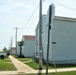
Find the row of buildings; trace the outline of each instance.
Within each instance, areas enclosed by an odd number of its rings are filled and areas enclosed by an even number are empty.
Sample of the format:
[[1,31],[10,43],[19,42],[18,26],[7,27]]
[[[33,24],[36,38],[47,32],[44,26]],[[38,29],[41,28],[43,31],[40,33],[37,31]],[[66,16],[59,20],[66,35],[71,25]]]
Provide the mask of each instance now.
[[[27,35],[23,35],[21,40],[23,41],[22,50],[23,51],[21,51],[23,56],[26,57],[33,57],[35,53],[35,36]],[[16,55],[17,52],[17,55],[20,55],[20,49],[19,42],[17,42],[17,51],[16,53],[16,48],[14,47],[13,46],[10,52],[12,52],[10,53]]]
[[[50,40],[49,55],[49,63],[53,64],[55,60],[56,65],[57,64],[76,64],[76,19],[74,18],[70,18],[64,17],[56,16],[55,15],[54,20],[52,24],[52,29],[50,31]],[[39,57],[39,22],[36,27],[35,34],[35,36],[32,36],[28,35],[30,36],[24,35],[22,38],[22,39],[24,42],[23,46],[22,47],[22,54],[26,57],[31,57],[36,56],[34,57],[38,59]],[[43,33],[42,38],[43,54],[43,58],[44,62],[46,62],[47,52],[47,38],[48,30],[47,19],[47,15],[43,15],[42,18],[42,31]],[[16,47],[18,47],[17,49],[17,53],[19,56],[20,51],[19,46]]]

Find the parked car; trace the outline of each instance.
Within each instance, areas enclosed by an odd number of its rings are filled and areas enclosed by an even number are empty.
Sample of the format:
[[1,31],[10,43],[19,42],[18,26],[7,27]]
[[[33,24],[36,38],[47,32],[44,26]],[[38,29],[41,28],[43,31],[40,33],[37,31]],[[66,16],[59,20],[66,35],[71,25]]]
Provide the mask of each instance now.
[[3,59],[6,57],[7,57],[7,53],[0,53],[0,58]]

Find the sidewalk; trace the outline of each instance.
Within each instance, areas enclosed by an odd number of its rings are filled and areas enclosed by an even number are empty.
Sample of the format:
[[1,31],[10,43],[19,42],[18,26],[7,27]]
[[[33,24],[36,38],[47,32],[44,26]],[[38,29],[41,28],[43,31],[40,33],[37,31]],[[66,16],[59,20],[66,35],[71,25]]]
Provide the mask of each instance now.
[[23,63],[17,59],[11,56],[9,56],[10,59],[14,65],[17,69],[17,71],[21,72],[25,72],[23,71],[28,72],[36,71],[34,69]]
[[[0,71],[0,75],[10,75],[23,74],[28,74],[32,73],[30,74],[35,73],[39,73],[37,74],[41,73],[39,74],[43,73],[46,73],[46,70],[40,70],[42,71],[36,70],[35,70],[27,65],[23,63],[15,58],[11,56],[9,56],[10,59],[17,69],[17,71]],[[76,71],[76,67],[72,68],[65,68],[55,69],[57,70],[53,69],[49,69],[48,71],[49,73],[54,72],[63,72],[72,71]]]
[[17,59],[13,57],[10,55],[9,57],[12,62],[16,68],[18,70],[16,71],[0,71],[0,75],[10,75],[23,74],[27,74],[30,73],[28,74],[33,73],[37,73],[37,71],[27,65],[23,63]]

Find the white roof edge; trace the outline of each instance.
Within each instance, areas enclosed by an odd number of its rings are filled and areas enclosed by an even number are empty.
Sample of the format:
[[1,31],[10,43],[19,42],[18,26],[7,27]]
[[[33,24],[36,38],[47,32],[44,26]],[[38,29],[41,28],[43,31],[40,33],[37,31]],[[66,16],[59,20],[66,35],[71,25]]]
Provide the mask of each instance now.
[[76,18],[66,17],[59,16],[55,16],[54,20],[55,19],[60,20],[71,21],[76,21]]
[[[76,18],[68,17],[59,16],[55,16],[54,19],[60,20],[71,21],[76,21]],[[42,15],[47,17],[47,15],[44,14]]]

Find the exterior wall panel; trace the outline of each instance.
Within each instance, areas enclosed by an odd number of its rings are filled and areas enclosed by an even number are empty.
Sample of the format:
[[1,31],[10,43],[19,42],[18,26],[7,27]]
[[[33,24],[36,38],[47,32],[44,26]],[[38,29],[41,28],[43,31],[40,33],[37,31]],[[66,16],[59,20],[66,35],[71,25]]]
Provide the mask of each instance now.
[[[50,32],[50,45],[49,49],[50,47],[49,54],[49,63],[53,64],[54,63],[53,60],[57,61],[56,62],[56,64],[75,64],[76,62],[76,19],[69,18],[59,17],[55,17],[55,18],[52,24],[52,28]],[[47,20],[45,15],[43,15],[42,29],[43,33],[42,39],[43,49],[43,58],[46,63],[47,46],[47,27],[46,23],[47,25]],[[36,33],[37,36],[39,33]]]
[[52,45],[52,49],[54,54],[55,59],[58,60],[66,60],[64,61],[70,60],[74,60],[72,59],[76,60],[76,45],[75,47],[76,43],[76,33],[75,35],[76,29],[76,22],[68,21],[64,21],[54,20],[53,24],[52,33],[52,40],[57,43],[54,45]]
[[22,52],[25,57],[34,57],[35,51],[35,39],[33,40],[27,39],[23,37],[22,40],[23,38],[24,43],[23,48],[23,52]]
[[37,25],[35,32],[35,58],[39,58],[39,26]]

